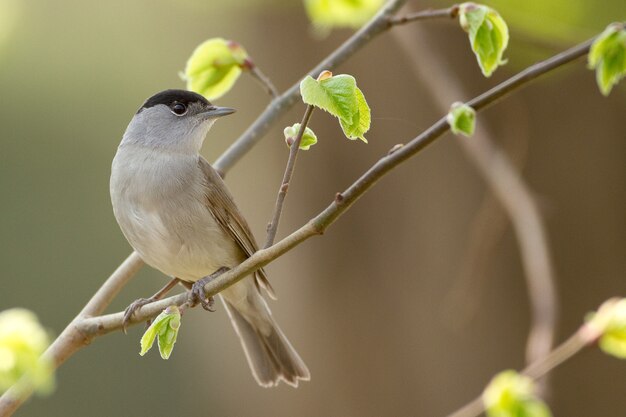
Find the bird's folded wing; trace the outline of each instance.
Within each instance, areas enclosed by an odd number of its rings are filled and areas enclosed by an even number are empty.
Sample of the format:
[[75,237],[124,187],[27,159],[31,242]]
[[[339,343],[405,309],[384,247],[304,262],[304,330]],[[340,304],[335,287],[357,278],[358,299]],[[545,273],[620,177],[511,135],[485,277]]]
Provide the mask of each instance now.
[[[205,186],[206,204],[207,208],[222,227],[239,245],[246,257],[249,257],[258,250],[258,246],[247,222],[238,209],[232,197],[222,179],[215,170],[204,158],[199,157],[199,166],[205,177]],[[267,278],[265,271],[261,268],[256,273],[256,280],[257,284],[264,288],[270,297],[276,299],[274,291]]]

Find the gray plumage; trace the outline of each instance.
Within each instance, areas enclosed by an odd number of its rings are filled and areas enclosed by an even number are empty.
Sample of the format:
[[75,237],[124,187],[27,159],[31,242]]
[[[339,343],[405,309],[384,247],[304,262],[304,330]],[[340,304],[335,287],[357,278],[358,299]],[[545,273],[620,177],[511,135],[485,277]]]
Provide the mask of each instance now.
[[[231,113],[231,109],[217,108],[197,94],[180,90],[167,90],[148,99],[130,122],[112,164],[110,188],[114,214],[126,238],[146,263],[168,275],[192,283],[224,267],[233,268],[257,250],[257,244],[246,221],[237,208],[221,177],[199,153],[205,136],[217,117]],[[253,374],[260,386],[276,386],[281,379],[293,386],[310,378],[308,369],[275,322],[258,288],[264,286],[272,296],[272,290],[263,270],[259,270],[255,275],[244,279],[220,293],[229,316],[240,339]]]

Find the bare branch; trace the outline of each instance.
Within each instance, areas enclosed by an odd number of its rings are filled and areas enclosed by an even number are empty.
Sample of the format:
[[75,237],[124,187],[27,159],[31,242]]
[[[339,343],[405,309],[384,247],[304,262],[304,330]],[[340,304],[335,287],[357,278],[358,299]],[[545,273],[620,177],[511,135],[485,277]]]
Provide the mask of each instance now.
[[455,19],[458,15],[459,9],[459,5],[453,5],[452,7],[445,9],[426,10],[414,13],[409,14],[404,16],[396,17],[389,20],[389,24],[392,26],[402,25],[418,21],[442,18],[450,18]]
[[291,145],[288,160],[277,198],[274,211],[271,222],[268,225],[268,231],[266,241],[264,248],[270,247],[274,242],[283,208],[284,202],[295,166],[296,161],[301,141],[314,109],[314,106],[308,105],[306,109],[296,137]]

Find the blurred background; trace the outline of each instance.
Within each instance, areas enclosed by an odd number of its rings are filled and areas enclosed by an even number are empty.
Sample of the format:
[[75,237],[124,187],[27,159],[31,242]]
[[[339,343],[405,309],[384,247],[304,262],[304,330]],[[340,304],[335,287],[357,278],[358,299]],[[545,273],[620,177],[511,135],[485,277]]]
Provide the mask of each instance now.
[[[283,386],[269,391],[256,386],[223,308],[212,315],[197,309],[186,314],[173,357],[163,362],[156,352],[138,356],[141,327],[99,338],[68,361],[58,372],[58,390],[49,398],[34,398],[15,414],[21,416],[87,415],[92,416],[445,416],[476,396],[498,370],[523,367],[530,312],[517,242],[509,224],[498,220],[475,226],[490,191],[450,133],[382,180],[323,236],[308,241],[267,267],[280,300],[270,303],[276,319],[309,366],[313,379],[296,390]],[[218,36],[239,41],[282,92],[350,35],[350,30],[338,30],[323,38],[313,30],[300,1],[150,0],[91,2],[75,0],[0,0],[0,263],[3,272],[0,310],[17,306],[31,309],[57,335],[130,250],[112,215],[108,187],[110,163],[126,125],[143,100],[159,90],[184,87],[177,74],[195,47],[207,38]],[[625,293],[626,251],[626,82],[605,99],[599,92],[593,74],[582,60],[540,79],[479,116],[478,122],[488,127],[497,143],[519,161],[545,217],[560,298],[557,342],[575,331],[585,314],[607,298]],[[345,140],[337,123],[321,111],[315,114],[311,123],[321,142],[300,156],[279,233],[283,237],[314,215],[396,143],[407,142],[443,115],[395,36],[388,33],[378,38],[335,72],[355,75],[370,104],[373,118],[368,145]],[[608,23],[625,18],[623,0],[489,1],[509,23],[512,40],[506,55],[510,62],[488,79],[483,78],[456,21],[424,22],[415,43],[425,43],[447,63],[450,71],[465,87],[468,99],[527,66],[602,31]],[[618,417],[626,410],[626,364],[590,349],[556,370],[547,399],[556,415]],[[299,120],[305,108],[299,104],[227,175],[227,182],[261,242],[288,154],[281,129]],[[269,97],[245,74],[230,93],[216,102],[239,110],[216,125],[206,140],[202,153],[212,162],[266,106]],[[119,311],[136,298],[152,294],[167,281],[161,273],[145,267],[108,310]],[[448,2],[409,1],[411,10],[448,6]],[[468,259],[468,251],[485,240],[488,244],[480,259]],[[413,36],[411,27],[403,27],[402,36]]]

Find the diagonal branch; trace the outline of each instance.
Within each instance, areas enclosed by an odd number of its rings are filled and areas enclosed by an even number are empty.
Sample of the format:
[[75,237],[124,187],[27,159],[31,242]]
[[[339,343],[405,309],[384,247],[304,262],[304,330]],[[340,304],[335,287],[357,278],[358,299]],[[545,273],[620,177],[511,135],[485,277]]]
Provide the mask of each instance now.
[[459,5],[454,5],[449,8],[445,9],[426,10],[408,14],[403,16],[396,17],[389,20],[390,25],[396,26],[397,25],[402,25],[418,21],[425,20],[435,19],[440,18],[457,18],[459,11]]

